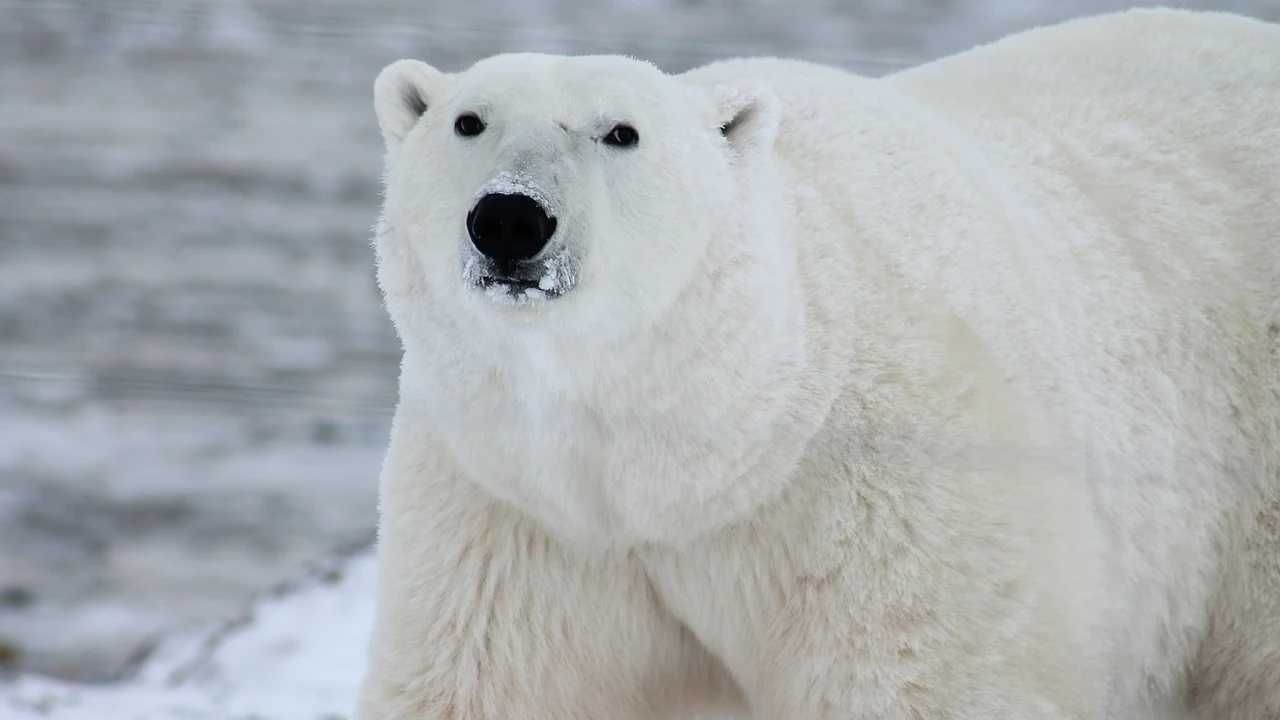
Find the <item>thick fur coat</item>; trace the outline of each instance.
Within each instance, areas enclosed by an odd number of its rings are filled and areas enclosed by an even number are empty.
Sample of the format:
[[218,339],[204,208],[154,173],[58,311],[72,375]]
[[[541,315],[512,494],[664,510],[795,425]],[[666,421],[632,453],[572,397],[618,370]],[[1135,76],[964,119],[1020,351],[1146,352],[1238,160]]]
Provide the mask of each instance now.
[[[378,76],[374,103],[387,147],[386,198],[376,240],[381,288],[404,345],[400,398],[382,478],[378,612],[358,720],[636,720],[707,710],[771,720],[864,719],[1263,720],[1280,714],[1280,27],[1229,15],[1134,10],[1040,29],[884,78],[870,79],[812,64],[774,59],[728,60],[672,77],[634,59],[499,55],[456,75],[402,60]],[[525,282],[500,273],[467,236],[478,199],[493,193],[524,194],[556,221]]]

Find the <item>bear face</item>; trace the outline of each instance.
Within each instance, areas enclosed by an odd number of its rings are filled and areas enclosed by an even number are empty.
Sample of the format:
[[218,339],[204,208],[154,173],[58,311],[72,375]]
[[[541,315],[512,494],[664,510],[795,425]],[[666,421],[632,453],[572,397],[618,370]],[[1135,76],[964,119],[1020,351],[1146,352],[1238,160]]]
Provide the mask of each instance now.
[[699,85],[627,58],[509,55],[490,58],[459,74],[448,75],[417,61],[399,61],[385,68],[375,83],[375,107],[386,146],[385,199],[376,244],[379,282],[404,346],[402,396],[424,399],[441,440],[465,474],[545,524],[584,537],[618,529],[612,508],[626,506],[631,535],[651,538],[690,528],[701,507],[673,514],[684,485],[704,475],[712,496],[734,482],[721,469],[758,450],[773,414],[757,410],[760,393],[784,393],[777,367],[796,365],[789,356],[802,352],[789,236],[777,230],[777,204],[786,202],[769,167],[780,114],[773,90],[756,83]]
[[375,106],[387,149],[385,220],[402,232],[422,261],[424,285],[436,303],[448,303],[481,322],[542,322],[563,332],[598,337],[624,335],[658,319],[689,284],[710,240],[734,212],[742,147],[761,144],[773,130],[768,117],[747,128],[763,106],[758,96],[690,86],[646,63],[621,57],[566,57],[522,54],[488,58],[462,74],[448,75],[415,60],[388,65],[375,83]]

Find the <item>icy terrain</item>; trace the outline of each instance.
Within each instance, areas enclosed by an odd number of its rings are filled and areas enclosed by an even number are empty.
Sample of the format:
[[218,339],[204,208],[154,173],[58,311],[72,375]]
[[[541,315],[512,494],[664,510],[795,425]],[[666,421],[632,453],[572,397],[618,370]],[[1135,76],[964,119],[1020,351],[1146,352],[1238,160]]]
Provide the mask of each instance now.
[[364,662],[364,640],[373,616],[374,561],[370,553],[342,562],[333,562],[311,574],[302,586],[286,588],[259,603],[252,613],[218,629],[181,633],[162,645],[133,680],[111,686],[78,686],[33,676],[24,677],[0,693],[0,719],[15,720],[338,720],[351,715]]
[[[992,39],[1010,30],[1130,3],[1110,0],[477,0],[0,0],[0,720],[48,706],[57,718],[176,718],[192,707],[211,717],[305,718],[347,711],[358,671],[371,587],[367,560],[355,560],[341,582],[268,602],[214,654],[184,655],[180,642],[169,640],[126,687],[59,686],[34,674],[94,683],[128,677],[158,640],[235,617],[252,598],[337,548],[366,545],[374,533],[376,477],[394,399],[398,348],[375,291],[368,239],[377,208],[381,148],[371,109],[371,79],[387,61],[412,55],[452,70],[499,51],[620,52],[646,57],[671,70],[734,54],[781,54],[828,62],[875,75]],[[1198,5],[1280,19],[1280,0],[1201,0]]]

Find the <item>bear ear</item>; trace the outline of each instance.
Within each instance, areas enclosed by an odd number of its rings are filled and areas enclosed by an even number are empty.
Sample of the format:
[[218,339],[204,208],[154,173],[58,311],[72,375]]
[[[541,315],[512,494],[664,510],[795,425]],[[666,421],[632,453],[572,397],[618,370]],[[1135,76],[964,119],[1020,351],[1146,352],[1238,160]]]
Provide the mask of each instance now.
[[773,90],[763,83],[742,83],[730,85],[717,85],[712,90],[717,126],[732,147],[745,154],[771,150],[780,121],[780,102]]
[[394,62],[384,68],[377,77],[374,84],[374,106],[381,133],[388,151],[394,151],[430,106],[437,101],[447,84],[448,76],[423,62],[405,59]]

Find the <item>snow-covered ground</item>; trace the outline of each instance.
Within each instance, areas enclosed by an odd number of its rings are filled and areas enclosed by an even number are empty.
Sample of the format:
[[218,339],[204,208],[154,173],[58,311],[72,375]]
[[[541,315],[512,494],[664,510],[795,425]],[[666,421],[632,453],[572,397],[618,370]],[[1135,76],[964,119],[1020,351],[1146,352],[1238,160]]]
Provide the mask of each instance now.
[[371,552],[342,561],[334,560],[308,575],[305,581],[260,600],[249,614],[219,628],[183,631],[161,645],[131,681],[115,685],[84,686],[33,676],[22,677],[9,688],[0,688],[0,718],[7,720],[338,720],[351,716],[363,667],[365,637],[372,621],[375,566]]
[[[389,60],[412,55],[452,70],[499,51],[620,52],[646,57],[671,70],[733,54],[789,54],[878,75],[1035,24],[1131,4],[1122,0],[223,0],[0,0],[0,719],[295,718],[306,720],[349,712],[367,627],[372,569],[366,556],[356,556],[335,584],[314,579],[299,592],[263,601],[252,620],[228,632],[191,633],[235,617],[252,598],[338,548],[367,546],[374,530],[376,479],[394,397],[399,350],[375,289],[368,239],[377,208],[380,144],[371,107],[371,78]],[[1232,9],[1280,21],[1280,0],[1193,0],[1198,7]],[[62,685],[43,676],[84,683],[129,678],[143,656],[142,673],[124,685]]]

